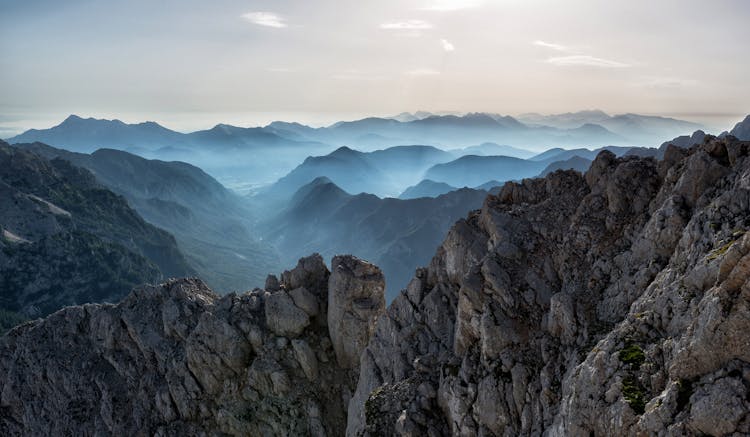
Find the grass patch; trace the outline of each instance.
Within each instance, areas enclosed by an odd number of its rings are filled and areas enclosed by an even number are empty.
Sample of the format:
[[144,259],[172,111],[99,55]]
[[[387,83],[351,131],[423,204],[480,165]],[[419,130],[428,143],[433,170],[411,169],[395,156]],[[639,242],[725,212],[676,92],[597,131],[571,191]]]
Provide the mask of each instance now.
[[720,241],[721,246],[711,251],[707,258],[708,260],[712,261],[724,255],[735,242],[747,232],[743,230],[735,230],[728,239]]
[[645,361],[645,355],[641,347],[634,343],[628,342],[625,346],[619,353],[619,358],[621,362],[640,368],[641,364]]
[[734,241],[731,241],[718,248],[711,251],[707,258],[707,259],[712,261],[724,255],[734,243]]
[[646,404],[645,395],[645,391],[637,379],[631,376],[628,376],[622,380],[622,391],[623,397],[636,414],[640,415],[644,413]]

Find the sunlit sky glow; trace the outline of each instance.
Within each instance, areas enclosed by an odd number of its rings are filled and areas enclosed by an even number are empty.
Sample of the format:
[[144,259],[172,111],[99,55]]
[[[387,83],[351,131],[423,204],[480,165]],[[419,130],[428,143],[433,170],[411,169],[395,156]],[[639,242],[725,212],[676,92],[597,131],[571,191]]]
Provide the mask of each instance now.
[[392,115],[404,111],[485,111],[514,115],[526,112],[553,113],[597,108],[613,113],[632,112],[677,116],[723,127],[750,112],[750,55],[750,2],[743,0],[565,0],[447,0],[309,1],[85,0],[0,0],[0,137],[31,127],[49,127],[71,113],[130,121],[155,120],[177,130],[196,130],[221,122],[250,126],[281,119],[318,124],[370,115]]

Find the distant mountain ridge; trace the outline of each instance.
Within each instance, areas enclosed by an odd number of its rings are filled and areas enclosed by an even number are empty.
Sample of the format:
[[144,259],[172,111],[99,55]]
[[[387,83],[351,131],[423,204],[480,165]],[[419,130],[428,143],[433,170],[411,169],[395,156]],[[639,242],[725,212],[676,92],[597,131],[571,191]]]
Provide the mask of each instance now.
[[417,266],[428,261],[440,243],[447,229],[468,210],[479,208],[488,193],[482,190],[460,189],[434,198],[426,197],[406,200],[390,198],[382,199],[368,193],[350,194],[340,188],[328,178],[320,177],[299,189],[292,197],[286,208],[264,221],[262,225],[264,240],[274,244],[282,255],[282,262],[292,262],[311,251],[319,252],[325,257],[332,253],[343,252],[378,261],[386,276],[388,296],[392,297],[405,286]]
[[457,189],[458,188],[442,182],[436,182],[428,179],[424,179],[417,184],[409,187],[397,197],[400,199],[411,199],[423,197],[435,197]]
[[580,127],[584,125],[596,125],[604,128],[618,135],[633,141],[633,145],[647,146],[659,143],[662,139],[676,136],[703,128],[700,124],[668,117],[658,116],[651,116],[629,113],[614,115],[610,115],[600,110],[589,110],[568,113],[547,115],[535,114],[522,114],[517,118],[522,122],[532,125],[541,125],[554,127],[562,129],[571,129]]
[[334,147],[297,137],[289,133],[265,128],[244,128],[223,124],[219,124],[210,129],[187,133],[176,132],[153,122],[128,124],[121,121],[87,118],[71,115],[58,125],[48,129],[32,129],[7,140],[11,143],[30,143],[39,142],[74,152],[91,153],[99,149],[107,148],[131,152],[147,158],[184,161],[196,165],[226,183],[269,182],[276,179],[292,168],[305,156],[315,153],[327,153]]
[[327,177],[347,192],[356,194],[362,192],[374,194],[381,197],[396,197],[408,186],[420,182],[422,173],[435,164],[452,160],[455,155],[431,146],[414,145],[410,146],[398,146],[371,152],[362,152],[346,147],[342,147],[327,155],[321,156],[311,156],[289,173],[259,193],[259,198],[272,198],[283,203],[284,199],[291,197],[298,189],[319,177]]
[[253,235],[254,213],[239,196],[228,190],[213,178],[198,168],[186,163],[149,160],[126,152],[109,149],[100,149],[91,154],[83,154],[57,149],[41,143],[18,144],[18,146],[51,159],[60,158],[91,171],[101,184],[124,196],[128,201],[147,221],[172,233],[199,275],[218,291],[245,290],[262,284],[267,271],[278,267],[278,259],[272,247],[257,240]]
[[0,308],[33,317],[48,314],[66,305],[119,300],[136,285],[158,281],[169,277],[194,275],[194,271],[170,234],[147,223],[128,205],[125,199],[101,186],[90,172],[59,159],[48,160],[36,154],[0,142]]

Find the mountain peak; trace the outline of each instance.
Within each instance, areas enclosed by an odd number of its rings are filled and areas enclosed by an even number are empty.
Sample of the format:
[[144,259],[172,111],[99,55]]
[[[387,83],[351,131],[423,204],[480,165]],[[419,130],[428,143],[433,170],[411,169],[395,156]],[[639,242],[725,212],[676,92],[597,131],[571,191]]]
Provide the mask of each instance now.
[[342,146],[337,149],[332,152],[331,152],[329,156],[348,156],[357,154],[361,153],[356,150],[350,148],[346,146]]
[[64,119],[63,123],[77,122],[80,121],[84,120],[83,118],[75,114],[72,114],[68,116],[68,117]]
[[730,134],[736,137],[741,140],[750,140],[750,114],[744,120],[736,124],[734,128],[730,132]]

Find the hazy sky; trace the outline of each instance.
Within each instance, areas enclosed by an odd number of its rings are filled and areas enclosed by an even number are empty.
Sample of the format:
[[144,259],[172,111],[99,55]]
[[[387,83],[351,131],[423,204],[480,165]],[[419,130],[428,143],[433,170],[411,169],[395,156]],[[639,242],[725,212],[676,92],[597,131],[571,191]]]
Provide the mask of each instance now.
[[628,112],[663,114],[724,124],[750,112],[750,0],[417,0],[337,1],[53,0],[0,0],[0,136],[14,130],[51,125],[70,113],[135,121],[152,119],[179,130],[206,128],[220,121],[246,126],[282,119],[318,123],[367,115],[386,115],[415,110],[489,111],[513,115],[529,111],[547,113],[596,108],[615,113]]

